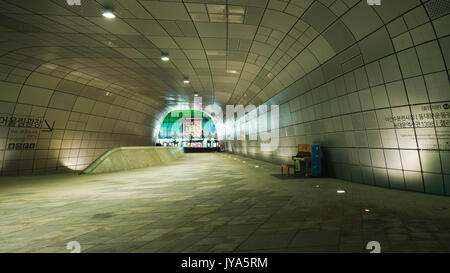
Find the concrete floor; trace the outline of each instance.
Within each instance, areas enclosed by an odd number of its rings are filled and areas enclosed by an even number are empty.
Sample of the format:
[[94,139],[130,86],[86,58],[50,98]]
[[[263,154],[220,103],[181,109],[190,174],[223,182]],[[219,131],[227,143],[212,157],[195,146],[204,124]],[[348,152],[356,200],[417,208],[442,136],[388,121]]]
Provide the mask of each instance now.
[[[446,197],[392,190],[363,185],[330,178],[280,179],[280,166],[223,153],[219,154],[187,154],[170,166],[162,166],[112,174],[92,175],[77,175],[73,174],[0,178],[0,252],[71,252],[65,248],[69,241],[79,241],[82,252],[370,252],[364,248],[369,241],[380,241],[382,252],[450,252],[450,198]],[[336,194],[338,189],[346,190],[346,194]]]

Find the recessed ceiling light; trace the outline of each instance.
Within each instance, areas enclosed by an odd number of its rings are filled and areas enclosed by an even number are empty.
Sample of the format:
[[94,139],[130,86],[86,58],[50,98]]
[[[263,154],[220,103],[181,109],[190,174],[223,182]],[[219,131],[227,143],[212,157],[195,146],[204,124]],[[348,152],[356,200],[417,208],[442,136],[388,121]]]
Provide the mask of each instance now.
[[228,18],[228,22],[233,23],[243,23],[244,20],[244,16],[242,15],[229,15]]
[[338,195],[339,194],[341,194],[345,193],[345,190],[337,190]]
[[364,211],[368,213],[369,211],[370,213],[370,209],[366,208]]
[[161,60],[165,62],[169,61],[170,59],[168,55],[169,54],[162,54],[161,56]]
[[188,78],[189,77],[184,77],[184,83],[186,83],[186,84],[190,82]]
[[315,185],[315,188],[320,188],[320,185]]
[[224,50],[206,50],[206,54],[212,56],[224,56],[226,55],[226,51]]
[[259,168],[258,164],[257,166],[256,164],[255,168]]
[[52,70],[56,69],[56,66],[55,66],[51,64],[44,64],[46,65],[42,65],[46,68]]
[[244,15],[245,13],[245,7],[237,6],[231,6],[227,8],[229,9],[228,10],[229,14],[239,14]]
[[114,18],[116,17],[114,13],[113,14],[113,9],[111,8],[105,8],[103,11],[102,15],[107,18],[112,19],[110,18]]

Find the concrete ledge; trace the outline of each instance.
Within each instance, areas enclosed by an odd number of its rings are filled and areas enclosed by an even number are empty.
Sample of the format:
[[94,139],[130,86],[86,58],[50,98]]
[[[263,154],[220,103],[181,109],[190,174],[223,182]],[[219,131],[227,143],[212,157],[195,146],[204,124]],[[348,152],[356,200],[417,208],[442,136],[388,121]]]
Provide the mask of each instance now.
[[104,173],[128,170],[147,167],[157,165],[167,164],[179,158],[183,152],[182,152],[181,148],[175,147],[162,147],[144,146],[142,147],[120,147],[114,148],[106,152],[97,159],[81,172],[81,174],[91,174]]

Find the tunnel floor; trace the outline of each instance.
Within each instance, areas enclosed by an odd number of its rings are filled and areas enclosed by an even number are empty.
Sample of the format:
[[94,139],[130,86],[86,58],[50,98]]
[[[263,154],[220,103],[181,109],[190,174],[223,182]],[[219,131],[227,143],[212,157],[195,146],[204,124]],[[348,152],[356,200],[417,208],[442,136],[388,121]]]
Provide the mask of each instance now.
[[[370,241],[379,241],[382,252],[450,252],[450,197],[392,190],[353,183],[331,178],[280,178],[280,166],[225,153],[215,154],[187,154],[169,166],[161,166],[112,174],[90,175],[65,174],[0,178],[0,252],[71,252],[65,248],[69,241],[80,242],[82,252],[369,252],[365,245]],[[336,190],[345,190],[345,194],[337,194]]]

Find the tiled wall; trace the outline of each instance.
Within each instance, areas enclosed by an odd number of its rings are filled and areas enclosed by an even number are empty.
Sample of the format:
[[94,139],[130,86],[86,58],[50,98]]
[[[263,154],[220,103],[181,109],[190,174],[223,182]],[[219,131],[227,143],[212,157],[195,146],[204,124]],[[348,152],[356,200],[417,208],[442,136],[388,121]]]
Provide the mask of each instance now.
[[[297,143],[318,143],[323,146],[325,170],[328,175],[360,183],[398,189],[445,195],[450,195],[450,91],[448,70],[450,63],[450,22],[449,7],[434,6],[445,1],[430,1],[424,5],[399,0],[399,7],[403,7],[404,11],[398,10],[399,16],[392,14],[378,14],[361,4],[355,7],[358,11],[348,13],[335,25],[341,28],[345,26],[349,33],[342,30],[332,33],[325,31],[320,35],[335,51],[324,61],[318,60],[313,64],[304,60],[303,66],[312,65],[310,71],[265,103],[280,105],[280,142],[273,152],[261,152],[260,141],[229,141],[228,146],[233,152],[278,163],[290,161],[291,156],[297,154]],[[312,52],[324,52],[325,47],[313,46],[308,49]],[[344,46],[339,50],[334,46],[339,38]],[[361,18],[357,21],[345,20],[350,17]],[[414,6],[406,9],[408,3]]]
[[14,59],[14,54],[0,57],[0,175],[15,175],[58,172],[83,169],[100,155],[112,147],[146,145],[152,144],[153,124],[155,111],[143,96],[131,93],[117,85],[113,85],[80,73],[68,71],[57,67],[50,67],[40,60],[38,61]]

